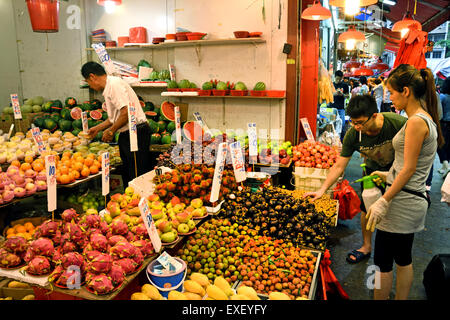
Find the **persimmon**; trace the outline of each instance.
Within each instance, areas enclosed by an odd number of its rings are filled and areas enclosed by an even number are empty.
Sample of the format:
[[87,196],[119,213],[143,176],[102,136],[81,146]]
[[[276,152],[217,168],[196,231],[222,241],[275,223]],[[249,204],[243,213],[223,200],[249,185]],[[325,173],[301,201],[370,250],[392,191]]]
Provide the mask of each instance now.
[[90,170],[90,174],[95,174],[99,172],[99,167],[95,165],[93,165],[88,169]]
[[90,169],[86,167],[82,169],[81,174],[82,177],[88,177],[90,174]]

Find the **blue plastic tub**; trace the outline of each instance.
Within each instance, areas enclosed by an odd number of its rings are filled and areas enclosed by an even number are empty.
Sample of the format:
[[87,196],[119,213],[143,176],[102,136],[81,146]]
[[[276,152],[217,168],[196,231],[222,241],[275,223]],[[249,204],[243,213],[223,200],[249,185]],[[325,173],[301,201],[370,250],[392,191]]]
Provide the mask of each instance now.
[[167,298],[170,291],[176,290],[183,293],[183,284],[186,276],[187,270],[186,262],[179,258],[173,257],[184,266],[178,272],[168,275],[164,275],[156,274],[152,271],[154,266],[161,265],[156,259],[149,264],[146,271],[148,280],[151,284],[157,288],[163,297]]

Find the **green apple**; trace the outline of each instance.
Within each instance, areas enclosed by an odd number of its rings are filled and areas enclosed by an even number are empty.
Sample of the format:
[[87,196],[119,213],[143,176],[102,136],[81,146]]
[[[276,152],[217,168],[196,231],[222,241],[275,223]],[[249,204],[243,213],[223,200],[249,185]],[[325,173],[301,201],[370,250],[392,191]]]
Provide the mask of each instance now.
[[187,223],[188,226],[190,231],[194,229],[196,226],[195,222],[193,220],[189,220]]
[[188,233],[190,230],[189,226],[187,226],[189,225],[185,223],[181,223],[179,224],[177,229],[179,233]]

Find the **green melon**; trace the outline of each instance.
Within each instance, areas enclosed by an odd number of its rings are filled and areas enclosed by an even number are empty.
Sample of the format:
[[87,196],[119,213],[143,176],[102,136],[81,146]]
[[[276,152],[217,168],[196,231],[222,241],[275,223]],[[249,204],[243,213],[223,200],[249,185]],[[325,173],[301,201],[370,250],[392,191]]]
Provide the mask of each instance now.
[[31,107],[34,103],[33,99],[26,99],[24,102],[25,105],[30,105]]
[[32,99],[34,105],[42,105],[44,102],[44,98],[41,96],[37,96]]
[[24,113],[29,113],[33,112],[33,107],[29,105],[23,105],[21,108],[21,112]]
[[266,89],[266,86],[264,82],[257,82],[255,85],[254,89],[252,90],[257,91],[262,91]]
[[190,84],[189,80],[184,79],[182,80],[178,83],[178,87],[182,89],[185,89],[190,88]]
[[32,111],[35,113],[38,113],[42,111],[42,107],[39,105],[35,105],[32,107]]
[[8,106],[4,108],[3,111],[4,114],[12,114],[13,112],[13,108],[9,106]]
[[158,133],[153,133],[151,136],[151,144],[160,144],[161,142],[161,135]]
[[161,140],[161,144],[170,144],[171,142],[171,134],[165,133],[167,134],[163,134]]
[[175,130],[176,126],[175,122],[171,121],[167,124],[166,130],[170,133],[171,133]]
[[77,103],[76,99],[72,97],[67,97],[69,98],[66,98],[65,102],[65,106],[69,108],[75,107],[77,104]]
[[204,90],[211,90],[213,89],[213,85],[212,82],[208,81],[208,82],[203,83],[202,88]]

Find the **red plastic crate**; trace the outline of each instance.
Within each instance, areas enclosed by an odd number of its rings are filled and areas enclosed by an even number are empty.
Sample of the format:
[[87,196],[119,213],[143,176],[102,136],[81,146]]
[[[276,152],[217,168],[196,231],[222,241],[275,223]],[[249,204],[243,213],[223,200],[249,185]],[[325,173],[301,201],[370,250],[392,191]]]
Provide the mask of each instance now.
[[199,90],[198,93],[199,96],[210,96],[212,92],[212,90]]
[[225,96],[227,92],[227,90],[221,90],[213,89],[212,92],[213,95],[216,96]]
[[181,92],[181,89],[177,88],[168,88],[167,91],[172,92]]
[[265,90],[251,90],[250,93],[251,96],[265,96],[267,95],[267,91]]
[[281,98],[285,96],[285,90],[267,90],[267,96],[270,97],[277,97]]
[[232,96],[247,96],[248,94],[248,90],[230,90],[231,97]]

